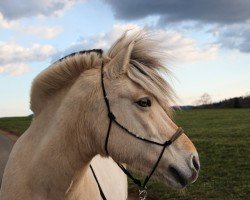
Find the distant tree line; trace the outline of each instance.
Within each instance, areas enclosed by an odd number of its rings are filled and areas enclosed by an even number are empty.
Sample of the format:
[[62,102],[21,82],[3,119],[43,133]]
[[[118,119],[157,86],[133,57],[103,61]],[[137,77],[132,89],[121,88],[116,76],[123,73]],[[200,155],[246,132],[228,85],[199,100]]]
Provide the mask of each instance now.
[[245,96],[247,97],[236,97],[228,99],[214,103],[204,104],[195,106],[194,108],[250,108],[250,96]]

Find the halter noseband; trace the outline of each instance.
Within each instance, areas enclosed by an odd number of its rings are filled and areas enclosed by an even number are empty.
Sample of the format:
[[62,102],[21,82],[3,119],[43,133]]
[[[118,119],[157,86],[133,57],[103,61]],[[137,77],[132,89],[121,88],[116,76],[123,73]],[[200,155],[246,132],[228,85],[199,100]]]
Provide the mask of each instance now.
[[[183,128],[179,127],[171,138],[171,139],[166,141],[163,143],[161,143],[147,139],[144,138],[132,132],[125,127],[117,121],[115,116],[112,112],[110,106],[110,105],[105,88],[104,81],[104,62],[102,62],[101,69],[101,83],[103,94],[107,109],[108,113],[109,121],[105,143],[105,150],[107,154],[108,155],[109,155],[108,150],[108,144],[112,123],[113,122],[119,127],[125,131],[126,133],[135,138],[151,144],[157,145],[162,147],[162,149],[157,160],[149,174],[145,179],[143,183],[138,179],[134,178],[130,172],[121,164],[117,163],[118,165],[125,174],[137,185],[141,188],[144,189],[139,192],[145,197],[141,199],[146,199],[145,194],[146,196],[146,185],[151,177],[155,171],[161,159],[166,148],[170,145],[183,133]],[[103,199],[107,199],[102,195]]]

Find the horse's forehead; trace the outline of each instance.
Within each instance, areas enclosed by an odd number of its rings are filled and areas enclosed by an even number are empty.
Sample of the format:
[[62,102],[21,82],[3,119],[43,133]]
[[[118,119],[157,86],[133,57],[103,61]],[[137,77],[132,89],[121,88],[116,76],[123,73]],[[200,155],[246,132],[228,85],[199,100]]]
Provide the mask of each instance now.
[[112,90],[118,94],[119,95],[125,95],[133,97],[135,96],[139,96],[144,94],[150,95],[150,93],[142,87],[140,85],[129,78],[127,77],[124,77],[117,79],[112,82],[111,85]]

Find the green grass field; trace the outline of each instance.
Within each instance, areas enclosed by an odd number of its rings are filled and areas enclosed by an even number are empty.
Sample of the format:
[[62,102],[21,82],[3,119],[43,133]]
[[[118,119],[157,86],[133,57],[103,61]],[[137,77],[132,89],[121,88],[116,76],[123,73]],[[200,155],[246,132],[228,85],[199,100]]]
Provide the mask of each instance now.
[[[186,133],[194,143],[199,153],[201,165],[200,175],[196,183],[181,191],[176,191],[168,189],[163,183],[151,181],[148,188],[148,199],[155,199],[159,200],[172,199],[242,199],[249,199],[250,191],[250,109],[212,109],[210,110],[200,110],[178,111],[175,115],[175,120],[178,125],[184,128]],[[19,136],[28,126],[32,117],[23,117],[19,118],[0,118],[0,128],[14,132],[16,132]],[[137,188],[130,183],[129,188],[129,193],[137,193]]]
[[32,117],[30,116],[28,117],[12,117],[0,118],[0,127],[2,130],[6,130],[15,134],[18,136],[20,136],[29,126],[31,122]]

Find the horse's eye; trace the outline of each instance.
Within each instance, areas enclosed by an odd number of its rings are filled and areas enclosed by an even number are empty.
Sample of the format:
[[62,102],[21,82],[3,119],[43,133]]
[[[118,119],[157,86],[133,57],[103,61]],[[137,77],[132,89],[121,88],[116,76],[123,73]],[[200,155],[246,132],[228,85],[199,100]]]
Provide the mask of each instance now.
[[145,98],[142,98],[136,102],[139,106],[144,107],[150,107],[151,106],[151,102],[148,98],[144,97]]

